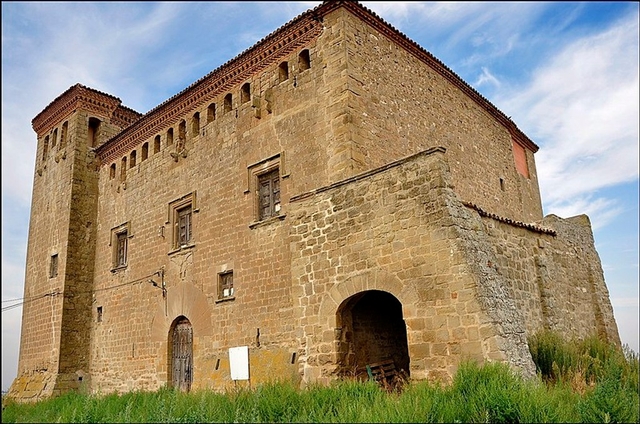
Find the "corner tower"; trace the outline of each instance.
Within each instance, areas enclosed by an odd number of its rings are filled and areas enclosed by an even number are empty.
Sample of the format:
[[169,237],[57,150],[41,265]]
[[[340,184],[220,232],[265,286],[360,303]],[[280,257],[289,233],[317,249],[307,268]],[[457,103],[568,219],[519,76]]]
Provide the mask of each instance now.
[[137,120],[141,114],[122,106],[119,98],[76,84],[59,96],[31,121],[38,138],[33,187],[25,277],[24,300],[18,374],[7,395],[19,401],[35,400],[79,388],[88,381],[92,291],[93,284],[99,165],[94,154],[94,149]]

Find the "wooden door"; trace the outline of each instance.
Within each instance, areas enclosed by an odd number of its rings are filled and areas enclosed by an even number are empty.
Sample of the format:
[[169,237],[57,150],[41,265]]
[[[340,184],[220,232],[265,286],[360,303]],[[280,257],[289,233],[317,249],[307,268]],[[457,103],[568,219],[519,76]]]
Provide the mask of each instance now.
[[193,333],[191,325],[187,318],[181,316],[176,323],[173,329],[172,338],[172,359],[171,363],[172,369],[172,387],[177,388],[182,391],[189,392],[193,377]]

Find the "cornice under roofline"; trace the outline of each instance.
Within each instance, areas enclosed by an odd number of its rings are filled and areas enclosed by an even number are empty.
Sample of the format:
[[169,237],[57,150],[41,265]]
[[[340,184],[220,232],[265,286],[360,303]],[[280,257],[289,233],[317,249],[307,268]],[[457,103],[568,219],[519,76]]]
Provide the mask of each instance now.
[[68,89],[51,102],[37,115],[32,120],[32,127],[39,137],[43,136],[66,117],[71,114],[80,107],[105,116],[110,117],[117,108],[123,109],[123,115],[132,118],[141,114],[128,108],[121,106],[121,100],[114,96],[85,86],[78,83]]
[[[322,28],[321,19],[338,8],[343,7],[386,36],[428,65],[470,97],[508,130],[515,141],[534,153],[540,148],[520,130],[512,120],[437,58],[371,11],[356,1],[338,1],[326,1],[313,9],[308,10],[273,32],[251,47],[156,107],[118,134],[97,148],[96,152],[103,162],[109,162],[134,146],[141,139],[145,139],[158,132],[158,128],[179,117],[186,108],[198,107],[268,66],[306,43],[319,33]],[[290,39],[293,32],[300,38]]]
[[267,36],[234,58],[222,65],[150,111],[140,119],[96,149],[98,155],[103,163],[107,163],[128,151],[142,139],[146,139],[158,133],[159,129],[181,117],[185,109],[200,107],[229,89],[265,69],[298,49],[317,37],[323,28],[313,9],[300,15]]
[[520,130],[514,122],[487,99],[432,54],[381,18],[374,12],[356,1],[342,1],[326,1],[314,10],[309,12],[323,17],[342,6],[378,31],[391,39],[428,65],[467,95],[483,108],[509,131],[513,139],[526,148],[534,153],[540,148],[525,134]]

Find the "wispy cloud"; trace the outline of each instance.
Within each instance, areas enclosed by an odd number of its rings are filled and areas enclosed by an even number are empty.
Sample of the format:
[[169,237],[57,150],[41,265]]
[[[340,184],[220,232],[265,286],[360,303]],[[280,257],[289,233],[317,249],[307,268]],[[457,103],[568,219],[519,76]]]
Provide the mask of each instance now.
[[493,75],[491,73],[486,67],[482,67],[482,72],[480,76],[476,80],[473,86],[478,87],[488,84],[492,85],[499,88],[501,84],[499,80]]
[[597,213],[609,209],[600,216],[611,218],[618,207],[614,200],[592,195],[597,190],[638,179],[638,116],[639,112],[638,47],[638,17],[629,16],[613,25],[605,32],[576,41],[564,47],[555,58],[534,70],[532,79],[525,84],[500,93],[494,101],[506,113],[513,116],[518,125],[535,140],[544,140],[536,160],[542,195],[547,211],[581,209]]

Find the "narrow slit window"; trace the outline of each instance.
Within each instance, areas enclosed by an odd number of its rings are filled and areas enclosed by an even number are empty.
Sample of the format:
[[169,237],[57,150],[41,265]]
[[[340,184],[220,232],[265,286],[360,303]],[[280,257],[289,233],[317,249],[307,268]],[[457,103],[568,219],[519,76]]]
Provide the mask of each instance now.
[[200,130],[200,114],[201,113],[197,112],[193,115],[192,120],[192,137],[194,137],[198,135]]
[[167,138],[166,142],[168,146],[169,146],[173,144],[174,133],[173,128],[169,128],[167,131]]
[[212,103],[208,106],[207,111],[207,123],[213,122],[216,118],[216,104],[214,103]]
[[50,260],[50,264],[49,277],[52,278],[56,277],[58,274],[58,254],[55,254],[51,256]]
[[62,126],[61,133],[60,145],[59,147],[60,149],[66,147],[68,128],[68,121],[65,121]]
[[288,80],[289,76],[288,62],[285,61],[280,64],[278,70],[278,78],[280,83],[285,81]]
[[49,135],[45,136],[43,143],[43,147],[42,160],[43,161],[47,159],[49,144]]
[[103,308],[102,306],[98,306],[97,309],[97,322],[102,322],[103,318]]
[[251,96],[250,89],[250,83],[246,83],[242,86],[241,91],[241,103],[245,103],[250,101]]
[[128,222],[111,229],[110,246],[112,250],[112,273],[121,268],[125,268],[128,264],[129,244],[129,240],[131,236],[130,225]]
[[147,142],[145,142],[142,147],[141,154],[141,161],[145,161],[148,157],[149,145]]
[[229,93],[224,97],[224,111],[225,113],[233,111],[232,110],[232,95],[233,94]]
[[159,152],[161,147],[160,135],[156,135],[154,141],[153,153],[155,154]]
[[57,142],[58,132],[57,128],[55,129],[54,129],[52,138],[51,147],[54,148],[56,146]]
[[128,240],[128,235],[127,231],[123,231],[116,234],[116,256],[115,267],[121,267],[126,266],[127,262]]
[[101,121],[96,118],[89,118],[88,129],[88,141],[90,147],[96,147],[98,140],[99,133]]
[[126,179],[126,172],[127,162],[127,158],[126,156],[122,158],[121,163],[121,172],[120,177],[121,181],[125,181]]
[[301,51],[298,58],[298,64],[300,71],[303,71],[308,69],[311,67],[309,49],[304,49],[306,50]]
[[186,121],[182,120],[179,125],[178,128],[178,145],[180,146],[182,142],[183,143],[186,138]]
[[137,155],[137,151],[135,150],[133,150],[130,154],[130,168],[132,168],[136,166]]
[[114,179],[116,175],[116,164],[114,163],[112,163],[110,167],[110,175],[109,173],[110,179]]

